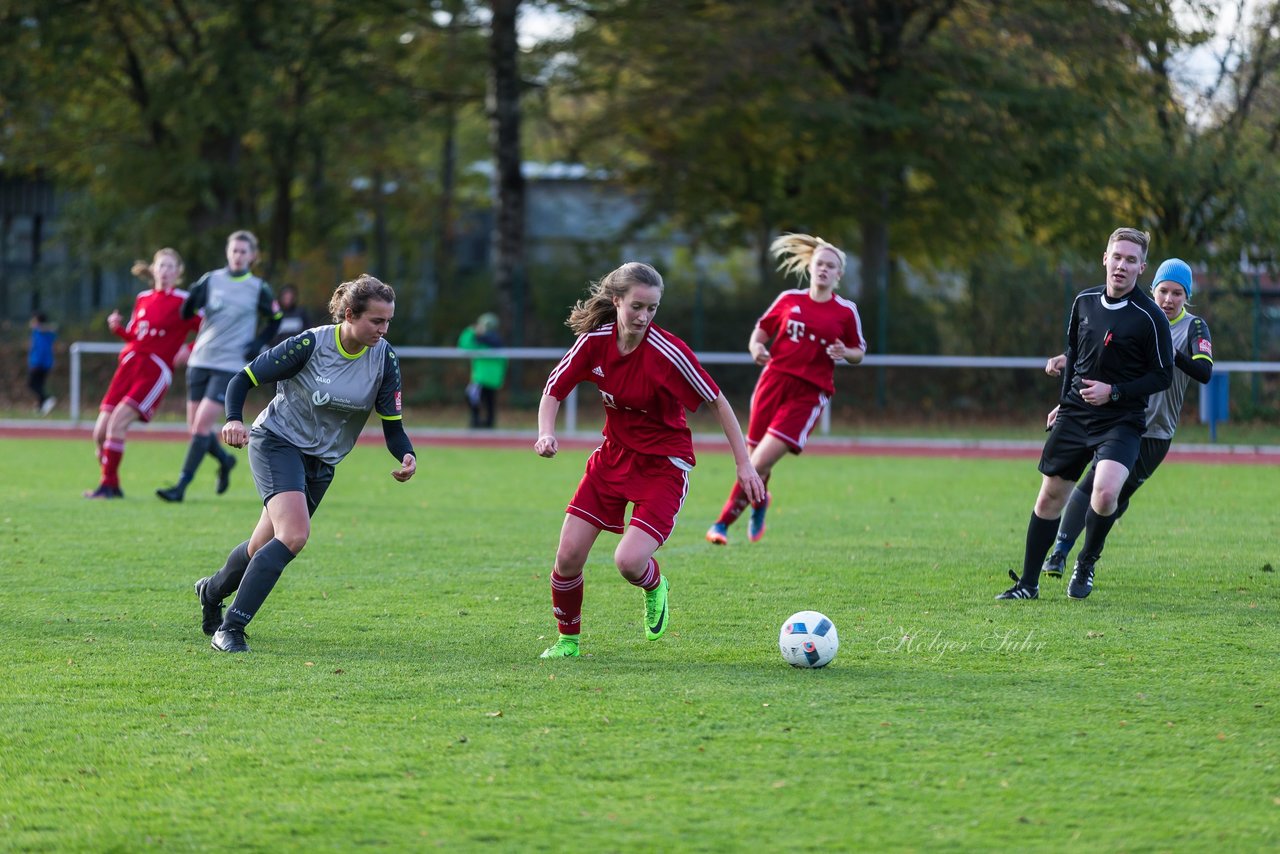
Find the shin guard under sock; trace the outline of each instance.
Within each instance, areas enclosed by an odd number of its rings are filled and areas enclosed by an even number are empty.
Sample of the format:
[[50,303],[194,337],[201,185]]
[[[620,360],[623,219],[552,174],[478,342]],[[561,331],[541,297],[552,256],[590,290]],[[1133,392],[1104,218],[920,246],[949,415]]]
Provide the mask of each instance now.
[[121,440],[108,439],[103,445],[101,472],[101,482],[104,487],[119,488],[119,469],[123,456],[125,442]]
[[1086,513],[1089,507],[1090,498],[1089,494],[1078,489],[1073,489],[1060,522],[1054,550],[1065,555],[1071,551],[1084,528]]
[[178,485],[184,489],[191,482],[203,458],[209,451],[210,434],[202,434],[192,436],[184,461]]
[[225,614],[223,627],[236,626],[242,629],[251,621],[273,588],[286,566],[295,556],[282,542],[273,538],[253,555],[246,568],[234,601]]
[[550,578],[551,596],[554,615],[557,621],[559,633],[563,635],[579,635],[581,627],[581,616],[584,588],[584,578],[582,574],[570,579],[560,576],[553,570]]
[[1033,511],[1029,521],[1025,545],[1023,571],[1021,577],[1021,582],[1024,587],[1038,587],[1043,562],[1056,537],[1059,524],[1059,519],[1043,519]]
[[223,567],[211,577],[205,589],[207,598],[215,602],[224,600],[238,589],[240,585],[250,561],[249,543],[247,539],[231,550]]
[[717,524],[728,526],[733,524],[750,504],[747,496],[740,483],[735,481],[734,487],[717,520]]
[[1085,523],[1085,534],[1079,557],[1080,561],[1096,562],[1100,557],[1107,537],[1118,516],[1117,512],[1107,516],[1098,515],[1090,506],[1086,514]]
[[223,448],[219,435],[215,432],[208,433],[209,439],[209,445],[207,453],[214,458],[221,464],[225,465],[226,460],[230,458],[230,454]]

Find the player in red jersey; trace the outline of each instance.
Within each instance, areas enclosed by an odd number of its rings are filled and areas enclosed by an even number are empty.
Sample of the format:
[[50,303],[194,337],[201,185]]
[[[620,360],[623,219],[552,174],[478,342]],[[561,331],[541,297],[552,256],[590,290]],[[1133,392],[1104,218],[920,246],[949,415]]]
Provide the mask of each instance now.
[[152,289],[138,294],[128,324],[123,324],[119,311],[113,311],[107,319],[110,331],[127,342],[121,353],[115,373],[101,404],[93,435],[101,468],[101,482],[95,490],[83,493],[87,498],[102,499],[123,498],[118,473],[124,451],[126,431],[135,420],[150,421],[172,382],[172,370],[180,358],[185,359],[187,336],[199,329],[200,318],[183,319],[180,312],[187,293],[177,288],[183,271],[183,263],[179,254],[171,248],[163,248],[156,253],[150,266],[139,260],[131,272],[152,285]]
[[[834,392],[834,363],[843,360],[856,365],[863,360],[867,346],[856,304],[834,293],[845,268],[845,253],[818,237],[802,234],[784,234],[773,242],[770,250],[780,261],[779,269],[788,274],[808,274],[809,288],[783,291],[760,318],[749,340],[749,350],[755,362],[764,367],[752,396],[747,442],[752,449],[752,462],[767,486],[773,466],[788,453],[801,454],[815,424]],[[726,545],[728,528],[750,504],[753,508],[748,526],[749,541],[762,539],[770,495],[754,501],[736,483],[718,519],[709,529],[705,538],[713,544]]]
[[[604,443],[590,455],[583,478],[567,508],[550,581],[552,605],[560,633],[557,642],[542,654],[543,658],[578,657],[583,590],[583,566],[601,530],[623,535],[614,553],[614,563],[624,578],[645,591],[647,640],[658,640],[668,628],[668,582],[652,555],[670,535],[688,490],[689,473],[696,461],[684,411],[710,403],[731,446],[742,490],[755,501],[764,498],[764,486],[754,468],[735,415],[727,399],[684,342],[652,323],[665,287],[659,273],[646,263],[628,262],[593,284],[587,298],[577,302],[566,323],[579,337],[552,372],[545,387],[538,413],[539,436],[533,449],[542,457],[553,457],[559,450],[554,428],[561,400],[583,380],[596,383],[605,409]],[[629,525],[623,527],[626,504],[633,504]]]

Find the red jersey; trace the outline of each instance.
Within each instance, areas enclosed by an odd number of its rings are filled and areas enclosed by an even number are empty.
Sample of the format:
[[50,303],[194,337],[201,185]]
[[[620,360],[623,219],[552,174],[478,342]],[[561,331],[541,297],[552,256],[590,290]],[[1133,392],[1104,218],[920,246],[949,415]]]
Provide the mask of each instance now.
[[198,315],[187,321],[181,317],[181,308],[187,295],[186,291],[176,288],[169,291],[148,290],[140,293],[137,297],[128,323],[114,333],[127,342],[120,359],[131,352],[141,355],[155,355],[171,368],[178,352],[189,334],[197,330],[202,320]]
[[684,410],[694,411],[703,402],[718,399],[720,389],[683,341],[651,323],[640,346],[625,356],[619,352],[614,322],[578,336],[576,342],[551,373],[543,393],[562,401],[582,380],[597,384],[605,409],[606,419],[603,434],[606,440],[638,453],[660,455],[676,458],[691,466],[696,462]]
[[830,395],[834,393],[834,361],[826,354],[826,347],[839,339],[846,347],[867,350],[860,318],[855,303],[837,295],[827,302],[813,301],[806,288],[782,291],[758,321],[756,326],[765,331],[773,341],[770,347],[771,358],[764,371],[775,370],[805,380]]

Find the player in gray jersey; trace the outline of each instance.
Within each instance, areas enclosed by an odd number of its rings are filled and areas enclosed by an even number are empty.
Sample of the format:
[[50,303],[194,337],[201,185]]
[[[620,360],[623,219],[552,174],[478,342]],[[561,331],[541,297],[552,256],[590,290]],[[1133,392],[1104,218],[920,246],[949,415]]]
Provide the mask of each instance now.
[[[1193,272],[1181,259],[1171,258],[1162,263],[1156,273],[1152,288],[1153,298],[1169,320],[1176,368],[1171,386],[1165,391],[1150,395],[1145,413],[1146,429],[1142,437],[1138,461],[1119,493],[1116,518],[1125,513],[1131,497],[1155,471],[1166,456],[1179,421],[1190,378],[1205,385],[1211,377],[1213,364],[1211,336],[1207,323],[1201,318],[1186,311],[1185,306],[1193,294]],[[1054,548],[1042,566],[1045,576],[1062,577],[1067,558],[1083,530],[1096,470],[1096,463],[1073,490],[1061,520]],[[1065,354],[1050,358],[1044,370],[1052,376],[1059,376],[1065,365]]]
[[[237,449],[248,445],[251,470],[265,507],[250,538],[232,549],[222,569],[194,585],[202,608],[202,626],[215,650],[248,653],[244,629],[260,608],[288,563],[299,553],[309,539],[311,519],[330,484],[336,466],[352,449],[371,411],[381,418],[386,446],[401,465],[391,476],[404,483],[416,472],[416,457],[401,420],[401,380],[398,361],[385,336],[394,312],[394,290],[368,274],[338,286],[329,304],[335,323],[306,330],[263,353],[234,375],[227,390],[222,440]],[[276,395],[248,430],[243,423],[243,403],[251,387],[275,384]],[[234,592],[236,598],[224,615],[222,601]]]
[[[220,462],[216,491],[220,495],[228,489],[230,472],[236,459],[222,449],[214,428],[222,413],[228,383],[232,375],[257,355],[276,332],[282,315],[268,284],[249,271],[257,255],[258,241],[250,231],[236,231],[229,236],[226,247],[227,267],[207,273],[190,289],[182,308],[182,316],[188,320],[200,314],[203,319],[188,362],[186,375],[188,391],[187,418],[191,438],[177,485],[156,490],[157,497],[170,502],[181,502],[205,454],[213,456]],[[264,318],[264,325],[258,330],[258,317]]]

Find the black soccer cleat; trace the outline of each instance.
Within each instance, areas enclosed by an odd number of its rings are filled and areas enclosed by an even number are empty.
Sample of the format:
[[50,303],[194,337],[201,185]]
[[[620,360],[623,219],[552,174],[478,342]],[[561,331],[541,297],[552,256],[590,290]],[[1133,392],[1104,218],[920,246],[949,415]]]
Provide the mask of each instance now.
[[247,653],[251,651],[248,645],[246,636],[242,628],[234,626],[226,629],[218,629],[212,636],[211,647],[216,650],[231,653]]
[[1086,599],[1092,591],[1094,575],[1094,561],[1087,561],[1083,559],[1077,559],[1074,569],[1067,588],[1068,597],[1074,599]]
[[95,490],[83,492],[83,497],[88,499],[101,500],[119,499],[124,498],[124,494],[119,487],[111,487],[104,485],[99,485]]
[[1013,570],[1009,570],[1009,577],[1015,582],[1013,586],[995,597],[996,600],[1033,599],[1038,599],[1038,586],[1024,586],[1019,576]]
[[195,582],[195,591],[202,609],[202,629],[205,635],[212,636],[216,633],[223,621],[223,602],[211,603],[206,600],[205,591],[210,580],[208,576]]
[[1042,565],[1042,574],[1055,579],[1063,577],[1066,557],[1065,553],[1054,551],[1048,557]]
[[237,462],[234,456],[227,455],[225,461],[219,461],[219,469],[217,477],[216,494],[221,495],[228,491],[230,474]]
[[167,502],[178,503],[183,501],[185,490],[177,485],[166,488],[159,488],[155,490],[155,494],[160,498]]

